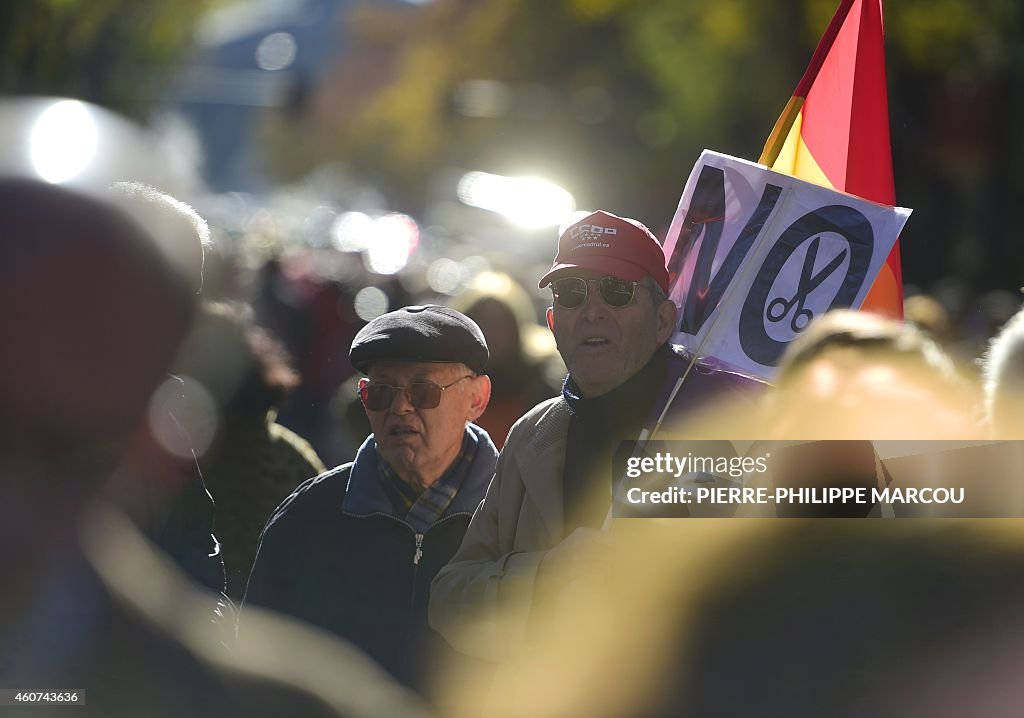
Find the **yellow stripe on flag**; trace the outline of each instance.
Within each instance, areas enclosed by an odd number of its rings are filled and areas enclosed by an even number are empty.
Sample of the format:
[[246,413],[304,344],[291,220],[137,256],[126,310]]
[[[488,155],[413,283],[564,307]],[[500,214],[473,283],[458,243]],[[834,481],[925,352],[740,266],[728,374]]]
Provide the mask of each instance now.
[[804,98],[800,96],[792,96],[788,101],[783,111],[774,126],[764,146],[758,162],[763,165],[770,167],[774,165],[784,143],[789,136],[794,122],[799,114],[804,102]]
[[798,112],[793,122],[791,129],[780,150],[777,158],[771,166],[772,169],[830,189],[836,189],[821,168],[802,139],[801,134],[803,119],[802,112]]

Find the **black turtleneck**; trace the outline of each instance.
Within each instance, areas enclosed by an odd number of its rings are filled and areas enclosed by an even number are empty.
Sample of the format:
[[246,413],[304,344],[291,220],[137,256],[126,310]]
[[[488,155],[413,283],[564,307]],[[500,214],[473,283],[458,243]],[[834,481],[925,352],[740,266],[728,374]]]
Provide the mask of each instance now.
[[610,505],[612,482],[612,458],[621,441],[636,440],[666,375],[668,354],[671,350],[667,344],[657,350],[649,361],[634,375],[621,385],[602,395],[591,398],[583,397],[571,375],[566,377],[562,391],[570,411],[563,482],[565,536],[578,527],[600,528]]

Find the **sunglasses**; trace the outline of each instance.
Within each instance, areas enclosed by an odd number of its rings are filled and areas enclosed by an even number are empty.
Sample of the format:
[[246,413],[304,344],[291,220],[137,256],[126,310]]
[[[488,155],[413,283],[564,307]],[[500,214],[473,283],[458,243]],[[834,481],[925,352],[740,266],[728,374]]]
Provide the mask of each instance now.
[[466,375],[447,385],[440,385],[431,381],[415,382],[405,386],[399,386],[367,382],[359,385],[359,395],[366,409],[373,411],[383,411],[389,409],[393,404],[397,392],[402,391],[411,405],[418,409],[429,409],[436,408],[440,403],[444,390],[474,376]]
[[596,282],[598,286],[598,292],[603,301],[610,306],[618,308],[628,305],[634,298],[635,290],[639,283],[635,281],[627,281],[611,276],[605,276],[598,279],[591,279],[587,280],[580,277],[565,277],[555,280],[551,283],[554,302],[560,307],[568,309],[578,308],[585,302],[590,284]]

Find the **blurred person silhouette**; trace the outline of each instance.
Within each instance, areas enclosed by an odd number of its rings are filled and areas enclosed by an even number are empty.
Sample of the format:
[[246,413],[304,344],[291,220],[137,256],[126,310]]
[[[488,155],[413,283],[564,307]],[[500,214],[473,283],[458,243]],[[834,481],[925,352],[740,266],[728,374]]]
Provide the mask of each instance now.
[[250,288],[248,302],[254,309],[256,323],[270,330],[284,345],[292,357],[304,357],[308,354],[311,332],[311,318],[308,310],[309,292],[303,285],[291,277],[286,268],[284,258],[274,255],[261,264]]
[[200,294],[203,288],[206,265],[206,253],[212,246],[211,230],[205,219],[190,205],[150,185],[138,182],[121,181],[112,184],[109,191],[109,197],[120,209],[146,228],[155,241],[156,245],[176,270],[190,282],[195,294]]
[[[538,284],[552,287],[553,306],[547,309],[547,321],[568,371],[561,395],[535,406],[514,425],[502,451],[494,478],[457,554],[435,579],[430,604],[431,623],[458,650],[483,658],[518,649],[528,638],[531,604],[541,595],[560,592],[574,584],[602,580],[606,535],[601,529],[609,513],[613,492],[612,455],[621,442],[636,439],[642,428],[652,426],[679,378],[691,368],[672,406],[675,417],[721,399],[750,400],[762,382],[724,369],[710,360],[697,361],[669,341],[675,327],[677,308],[667,297],[669,279],[663,248],[647,228],[637,221],[597,210],[562,230],[554,263]],[[505,622],[496,621],[500,605],[517,604],[521,611],[504,613]]]
[[1024,665],[1021,634],[1024,629],[1024,535],[1018,522],[924,521],[856,522],[818,521],[652,521],[626,522],[609,559],[615,567],[614,580],[579,605],[571,621],[558,611],[543,613],[543,641],[531,654],[509,657],[486,688],[453,675],[449,686],[464,707],[449,714],[457,718],[486,714],[493,718],[620,717],[813,718],[865,718],[906,716],[994,718],[1016,714],[1024,693],[1019,677]]
[[492,383],[491,401],[477,423],[489,433],[500,450],[512,425],[533,406],[560,393],[560,384],[551,380],[553,376],[563,377],[565,368],[557,353],[551,334],[536,322],[532,303],[526,291],[508,274],[484,271],[477,275],[460,294],[453,298],[449,305],[470,317],[481,327],[490,349],[489,372]]
[[991,341],[987,350],[980,361],[983,393],[984,423],[989,437],[1001,441],[998,445],[990,448],[995,477],[1006,477],[1012,483],[1008,486],[1000,486],[1004,511],[999,513],[988,511],[988,515],[1024,516],[1024,482],[1019,480],[1024,473],[1024,445],[1020,441],[1024,436],[1024,309],[1019,309],[1001,328]]
[[[118,474],[125,482],[110,482],[111,493],[137,522],[147,536],[168,553],[187,573],[204,586],[216,592],[224,591],[226,579],[220,543],[213,533],[215,505],[203,481],[202,472],[195,455],[193,439],[188,434],[179,415],[190,399],[185,395],[187,386],[180,377],[168,376],[157,397],[163,408],[155,404],[151,410],[153,431],[139,436],[131,458]],[[210,243],[210,230],[204,219],[189,205],[151,186],[135,182],[116,182],[107,194],[112,202],[146,229],[163,255],[187,280],[197,306],[203,283],[205,249]],[[152,473],[150,480],[140,482],[135,474]]]
[[1020,309],[1006,322],[992,339],[981,363],[983,380],[985,419],[989,429],[994,437],[1002,439],[1024,439],[1024,309]]
[[954,333],[952,320],[948,311],[937,299],[927,294],[916,294],[905,298],[904,303],[904,321],[928,335],[942,348],[948,352],[954,340]]
[[342,458],[336,448],[334,417],[331,411],[331,402],[337,389],[354,371],[344,357],[363,321],[356,314],[353,303],[355,290],[341,282],[316,276],[306,279],[309,300],[306,310],[311,324],[307,352],[296,357],[302,382],[286,404],[282,421],[308,439],[328,463],[335,464]]
[[[977,396],[971,384],[961,376],[951,358],[927,335],[912,325],[866,312],[836,308],[816,318],[787,348],[779,362],[775,391],[767,400],[763,434],[773,439],[806,442],[774,449],[771,467],[774,484],[790,488],[824,486],[882,488],[892,480],[875,449],[874,440],[968,440],[980,437],[975,417]],[[779,517],[858,517],[873,510],[870,505],[836,502],[820,504],[794,503],[776,506]]]
[[[745,543],[746,567],[712,588],[699,604],[688,653],[692,657],[676,675],[680,680],[662,705],[666,713],[675,715],[681,698],[687,707],[683,714],[811,716],[992,716],[1012,714],[1024,696],[1018,676],[1024,664],[1020,638],[1024,620],[1020,605],[1024,580],[1020,561],[1024,556],[1020,532],[963,525],[886,523],[884,532],[873,522],[846,529],[831,525],[783,527],[769,540]],[[725,673],[739,670],[745,677],[743,691],[731,690]]]
[[867,312],[836,308],[816,318],[786,349],[777,368],[776,390],[769,405],[774,435],[783,438],[857,439],[874,438],[913,439],[968,439],[978,434],[974,418],[977,396],[971,383],[961,375],[952,359],[930,337],[910,325]]
[[[356,312],[354,300],[358,290],[365,286],[357,281],[342,282],[330,277],[335,269],[331,262],[359,262],[350,255],[341,257],[332,251],[329,262],[315,252],[301,252],[269,260],[261,269],[248,301],[254,310],[256,323],[267,328],[282,341],[293,358],[302,382],[289,396],[279,413],[278,421],[308,440],[320,456],[330,465],[350,460],[349,445],[339,437],[338,417],[333,404],[340,386],[353,375],[353,369],[344,357],[355,335],[365,322]],[[387,295],[389,306],[404,306],[412,302],[398,280],[388,280],[378,286]],[[364,432],[358,437],[359,444],[365,436]]]
[[187,381],[199,382],[193,393],[202,393],[214,401],[196,406],[182,418],[192,437],[201,436],[205,446],[199,458],[207,485],[215,500],[215,526],[223,545],[228,597],[240,602],[257,548],[260,532],[274,509],[303,481],[326,471],[326,467],[306,440],[275,421],[278,410],[299,379],[283,346],[266,330],[253,324],[249,308],[239,304],[205,302],[176,362],[175,372]]
[[978,293],[969,291],[965,286],[960,289],[964,296],[961,298],[960,311],[954,314],[957,338],[948,350],[968,370],[976,372],[981,368],[977,361],[986,351],[992,339],[1017,311],[1021,303],[1020,291],[1014,292],[1002,289],[996,289]]
[[303,483],[274,513],[264,529],[246,592],[238,630],[242,636],[257,630],[247,623],[248,606],[259,605],[297,617],[352,641],[402,681],[428,694],[434,668],[449,652],[444,642],[429,629],[426,615],[430,581],[457,549],[492,476],[497,453],[486,432],[472,423],[486,410],[491,385],[484,372],[488,359],[488,347],[479,327],[467,317],[445,306],[408,306],[372,319],[355,337],[349,355],[354,368],[367,376],[359,382],[361,398],[372,429],[354,460]]
[[[0,238],[0,303],[18,310],[0,312],[0,332],[7,340],[0,358],[0,553],[0,571],[9,578],[0,594],[0,687],[6,690],[53,691],[66,699],[57,709],[40,702],[21,705],[13,695],[4,715],[49,716],[68,712],[104,718],[255,715],[419,715],[416,703],[349,648],[300,634],[270,617],[265,634],[274,637],[273,652],[258,646],[234,655],[222,651],[216,632],[209,629],[209,605],[129,521],[103,500],[102,485],[136,443],[153,390],[162,382],[195,310],[193,287],[167,263],[143,228],[108,203],[51,185],[0,177],[0,210],[6,227]],[[316,663],[295,666],[296,657]]]
[[353,460],[359,448],[372,429],[359,395],[359,385],[363,377],[357,372],[344,381],[336,391],[331,403],[331,410],[337,435],[336,445],[339,453],[349,461]]

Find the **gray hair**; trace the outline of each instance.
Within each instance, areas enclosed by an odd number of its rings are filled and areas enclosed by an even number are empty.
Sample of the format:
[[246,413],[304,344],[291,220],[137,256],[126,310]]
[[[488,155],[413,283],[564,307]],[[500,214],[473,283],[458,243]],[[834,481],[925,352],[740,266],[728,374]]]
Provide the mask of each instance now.
[[116,205],[143,226],[154,238],[159,247],[197,290],[201,291],[205,264],[205,248],[212,246],[211,232],[208,223],[195,209],[186,203],[149,185],[138,182],[117,182],[110,186],[110,197]]
[[655,307],[660,306],[660,304],[667,300],[668,296],[658,283],[657,283],[650,274],[644,276],[644,277],[639,283],[647,288],[650,292]]
[[1024,309],[1021,309],[1005,323],[998,333],[991,341],[981,361],[983,384],[985,417],[994,425],[997,412],[1007,401],[1020,401],[1024,393]]
[[930,336],[915,327],[896,320],[869,312],[846,309],[832,309],[818,317],[787,346],[779,362],[775,379],[777,385],[784,386],[803,369],[822,356],[827,350],[835,348],[849,348],[866,357],[876,357],[903,364],[926,374],[939,382],[959,382],[960,378],[952,359]]

